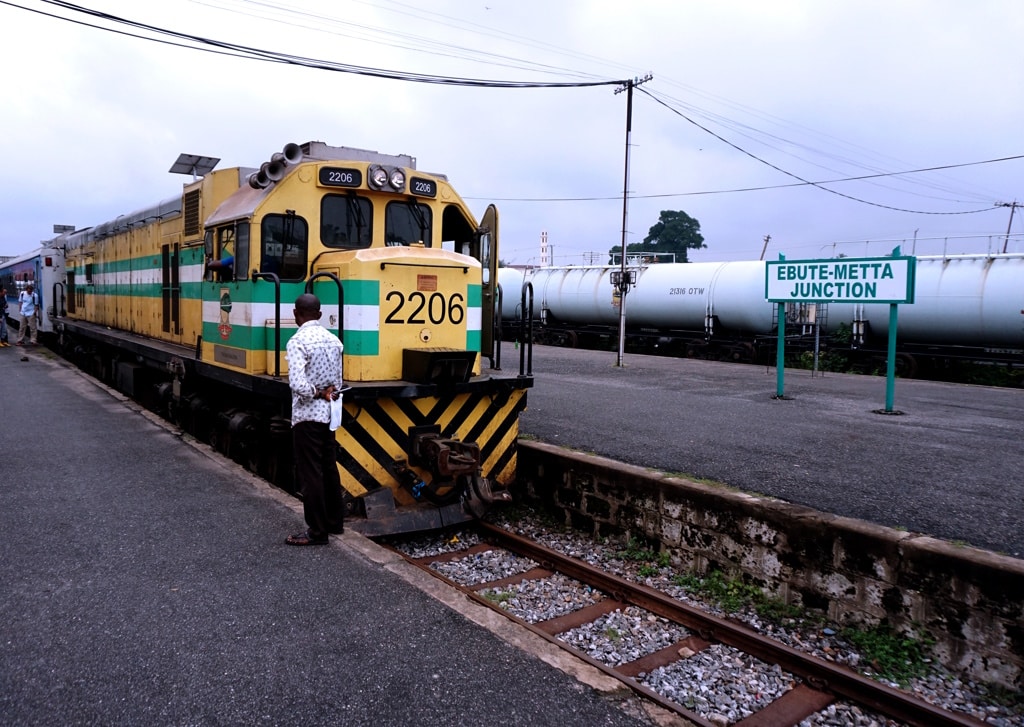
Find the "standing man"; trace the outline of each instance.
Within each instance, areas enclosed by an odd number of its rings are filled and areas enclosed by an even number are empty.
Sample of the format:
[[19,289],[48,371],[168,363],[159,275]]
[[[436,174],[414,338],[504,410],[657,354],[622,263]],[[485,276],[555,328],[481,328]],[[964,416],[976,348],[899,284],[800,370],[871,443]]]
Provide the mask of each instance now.
[[319,324],[322,313],[320,300],[313,294],[302,294],[295,300],[294,317],[299,328],[286,345],[292,403],[291,415],[296,483],[303,495],[304,513],[307,531],[285,538],[288,545],[303,546],[328,544],[330,535],[343,533],[343,505],[339,471],[337,466],[335,437],[329,426],[331,419],[331,401],[340,395],[342,384],[342,345],[340,340]]
[[0,347],[4,347],[9,346],[8,336],[7,321],[8,310],[7,293],[6,288],[0,287]]
[[30,345],[37,345],[37,324],[38,298],[34,291],[34,285],[30,284],[18,295],[20,320],[19,331],[17,346],[23,346],[26,330],[30,331]]

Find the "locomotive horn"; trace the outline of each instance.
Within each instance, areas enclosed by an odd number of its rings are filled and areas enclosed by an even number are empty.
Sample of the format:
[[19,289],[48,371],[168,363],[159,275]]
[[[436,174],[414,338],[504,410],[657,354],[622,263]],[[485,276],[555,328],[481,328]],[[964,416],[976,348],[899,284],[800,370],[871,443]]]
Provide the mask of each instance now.
[[271,161],[264,163],[261,167],[261,172],[265,174],[269,181],[274,182],[280,181],[284,177],[285,171],[285,166],[283,162],[272,159]]
[[288,143],[283,148],[283,155],[285,163],[291,165],[299,163],[304,157],[301,147],[297,144],[293,143]]
[[249,180],[249,184],[255,189],[262,189],[266,187],[270,184],[270,180],[267,176],[262,166],[260,170],[250,175]]

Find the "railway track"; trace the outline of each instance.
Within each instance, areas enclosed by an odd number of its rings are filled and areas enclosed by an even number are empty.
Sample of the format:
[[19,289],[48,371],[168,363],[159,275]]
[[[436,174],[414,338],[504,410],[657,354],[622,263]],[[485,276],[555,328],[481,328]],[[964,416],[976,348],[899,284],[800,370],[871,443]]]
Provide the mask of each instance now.
[[[857,713],[873,713],[898,723],[930,727],[985,724],[970,716],[940,708],[897,689],[859,675],[848,668],[805,653],[754,632],[744,624],[707,613],[656,590],[631,581],[493,525],[479,523],[480,542],[459,549],[422,556],[403,552],[400,546],[390,546],[410,562],[464,592],[468,597],[501,613],[622,682],[639,695],[701,727],[728,725],[775,727],[804,724],[836,724],[840,722],[812,719],[837,703]],[[739,663],[750,659],[780,668],[786,689],[763,688],[730,716],[696,708],[708,701],[698,693],[666,696],[650,676],[673,669],[702,656]],[[644,612],[644,618],[664,620],[672,643],[645,646],[643,655],[626,661],[598,659],[571,645],[573,633],[581,627],[629,610]],[[579,596],[560,595],[557,600],[572,603],[571,608],[552,611],[552,616],[531,623],[508,609],[505,595],[518,584],[559,579],[570,582]],[[445,576],[445,563],[479,560],[483,566],[475,575],[454,580]],[[510,575],[486,566],[495,561],[482,556],[501,549],[520,561]],[[691,688],[708,690],[701,675],[717,671],[705,665],[689,678]]]

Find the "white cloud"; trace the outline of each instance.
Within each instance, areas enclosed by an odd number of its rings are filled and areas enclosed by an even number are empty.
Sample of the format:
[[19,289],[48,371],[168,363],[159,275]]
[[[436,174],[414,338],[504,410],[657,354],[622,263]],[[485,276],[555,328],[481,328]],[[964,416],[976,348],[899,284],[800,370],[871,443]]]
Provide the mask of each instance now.
[[[557,80],[626,78],[654,73],[644,89],[740,148],[804,179],[819,181],[1024,154],[1018,129],[1024,105],[1019,39],[1024,31],[1024,5],[987,0],[971,3],[929,1],[641,2],[486,0],[480,4],[439,0],[427,7],[398,2],[174,0],[158,3],[94,0],[88,6],[169,28],[278,51],[377,68],[479,78]],[[446,173],[479,215],[490,199],[607,198],[601,201],[501,201],[503,259],[535,259],[541,231],[547,231],[558,262],[580,262],[585,251],[604,251],[621,241],[625,97],[609,88],[517,90],[440,87],[242,60],[142,41],[0,5],[0,18],[11,41],[1,47],[5,173],[0,184],[0,255],[20,253],[51,235],[51,224],[91,225],[175,194],[184,179],[166,172],[180,151],[222,157],[221,166],[255,166],[288,141],[317,140],[416,156],[422,168]],[[920,215],[857,202],[809,187],[695,196],[686,193],[786,184],[797,181],[722,142],[639,91],[634,96],[628,242],[641,240],[662,209],[683,209],[700,221],[709,248],[695,256],[703,260],[756,258],[770,233],[769,254],[817,255],[833,243],[885,239],[870,254],[886,253],[895,240],[919,238],[918,253],[1000,244],[1010,215],[1006,208],[974,215]],[[829,185],[837,191],[883,206],[953,213],[1024,198],[1022,160],[917,175]],[[38,0],[17,0],[26,7],[57,12]],[[958,239],[967,233],[989,236],[969,242]],[[1013,229],[1024,234],[1024,213]]]

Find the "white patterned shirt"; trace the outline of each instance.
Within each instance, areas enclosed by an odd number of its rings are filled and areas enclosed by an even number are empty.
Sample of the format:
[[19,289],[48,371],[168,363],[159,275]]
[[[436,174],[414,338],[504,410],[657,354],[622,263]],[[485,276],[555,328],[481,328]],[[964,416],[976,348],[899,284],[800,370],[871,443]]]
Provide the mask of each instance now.
[[287,344],[286,354],[289,370],[289,385],[292,392],[292,404],[291,421],[293,426],[300,422],[309,421],[330,423],[330,404],[327,400],[315,398],[316,392],[330,385],[340,388],[343,382],[342,343],[335,335],[320,325],[318,321],[314,320],[303,323]]
[[25,317],[29,318],[35,315],[38,302],[37,294],[35,292],[29,293],[24,290],[19,293],[20,314]]

